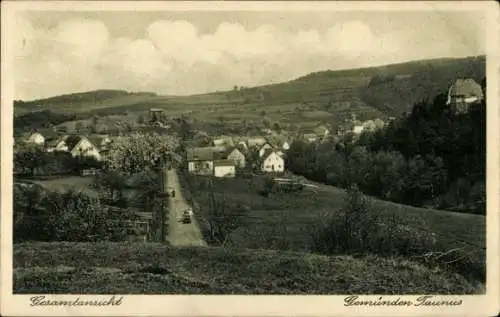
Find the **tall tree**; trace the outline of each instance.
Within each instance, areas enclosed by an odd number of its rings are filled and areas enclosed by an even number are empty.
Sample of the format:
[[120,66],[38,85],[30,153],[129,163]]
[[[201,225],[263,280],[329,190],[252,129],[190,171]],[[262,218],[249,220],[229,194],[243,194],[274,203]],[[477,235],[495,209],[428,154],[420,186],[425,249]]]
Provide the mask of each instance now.
[[155,134],[145,134],[137,132],[125,137],[119,137],[110,144],[108,152],[104,160],[104,169],[110,171],[115,171],[127,175],[132,175],[158,166],[171,150],[173,152],[178,145],[178,140],[172,136]]

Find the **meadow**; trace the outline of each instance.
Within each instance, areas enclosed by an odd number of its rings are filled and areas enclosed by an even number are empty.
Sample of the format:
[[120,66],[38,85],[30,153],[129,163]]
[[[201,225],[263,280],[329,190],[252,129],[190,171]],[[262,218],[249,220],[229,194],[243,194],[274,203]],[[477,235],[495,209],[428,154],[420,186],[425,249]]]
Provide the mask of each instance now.
[[14,294],[86,294],[91,293],[112,294],[320,294],[476,294],[484,292],[484,285],[468,281],[456,274],[426,267],[417,263],[398,258],[385,259],[371,256],[360,258],[345,256],[329,257],[311,254],[265,250],[210,248],[175,248],[164,244],[150,243],[71,243],[57,242],[51,243],[31,242],[16,245],[14,249]]
[[[216,198],[226,201],[228,206],[244,205],[250,209],[244,218],[243,225],[233,231],[230,237],[231,244],[238,248],[269,249],[305,252],[311,252],[316,232],[332,214],[337,212],[344,206],[346,198],[345,191],[332,186],[317,184],[318,190],[314,191],[306,190],[294,194],[276,192],[267,197],[258,194],[259,181],[254,179],[237,178],[214,180],[213,190]],[[474,279],[483,280],[485,273],[485,251],[486,237],[485,233],[486,221],[485,216],[412,207],[376,199],[370,197],[371,207],[370,212],[378,213],[382,222],[389,222],[396,217],[399,223],[415,233],[422,233],[433,237],[435,244],[430,252],[442,253],[451,252],[458,258],[453,268]],[[208,190],[201,176],[189,176],[188,182],[183,181],[184,185],[191,191],[202,227],[207,224],[208,210]]]
[[39,185],[46,190],[52,192],[60,192],[69,190],[73,190],[80,191],[84,192],[90,196],[94,197],[98,197],[98,192],[93,188],[94,178],[92,177],[70,176],[55,176],[53,177],[40,177],[24,179],[20,179],[19,181],[24,182],[31,183]]

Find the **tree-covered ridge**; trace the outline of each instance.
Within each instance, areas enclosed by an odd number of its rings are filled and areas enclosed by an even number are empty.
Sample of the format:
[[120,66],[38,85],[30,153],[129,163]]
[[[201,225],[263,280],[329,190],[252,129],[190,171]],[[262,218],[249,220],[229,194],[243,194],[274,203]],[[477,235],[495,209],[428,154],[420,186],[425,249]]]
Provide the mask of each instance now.
[[446,103],[446,93],[438,95],[433,101],[425,101],[415,104],[410,114],[391,123],[385,128],[372,133],[364,133],[354,144],[345,139],[339,143],[307,144],[295,141],[290,150],[287,165],[293,172],[333,185],[346,187],[354,181],[364,193],[385,199],[406,204],[480,213],[485,213],[486,115],[484,102],[475,105],[469,113],[456,115]]
[[36,131],[43,128],[49,128],[57,125],[64,122],[75,120],[76,116],[71,114],[67,114],[57,113],[47,110],[40,111],[35,111],[26,113],[21,115],[14,118],[14,135],[19,134],[27,132],[31,132]]

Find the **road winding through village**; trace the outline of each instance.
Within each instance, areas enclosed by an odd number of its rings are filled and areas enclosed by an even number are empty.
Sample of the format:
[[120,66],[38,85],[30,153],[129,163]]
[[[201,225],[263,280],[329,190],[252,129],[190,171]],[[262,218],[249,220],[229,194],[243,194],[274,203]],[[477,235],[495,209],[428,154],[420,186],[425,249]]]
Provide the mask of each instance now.
[[208,246],[204,240],[200,229],[194,216],[191,217],[192,219],[191,223],[183,223],[180,221],[183,212],[189,208],[191,208],[183,197],[178,177],[177,171],[173,168],[169,170],[166,170],[167,190],[171,191],[175,190],[175,197],[170,196],[169,199],[168,232],[167,240],[174,246]]

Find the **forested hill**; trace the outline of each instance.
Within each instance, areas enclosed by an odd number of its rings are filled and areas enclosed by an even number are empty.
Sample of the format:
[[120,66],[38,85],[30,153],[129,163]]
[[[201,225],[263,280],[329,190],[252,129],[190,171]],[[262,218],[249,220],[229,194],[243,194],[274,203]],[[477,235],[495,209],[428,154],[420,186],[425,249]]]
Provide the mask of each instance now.
[[125,108],[129,111],[143,111],[149,107],[167,108],[181,105],[186,111],[203,109],[203,105],[208,106],[225,104],[243,111],[253,111],[246,105],[260,105],[265,106],[278,105],[284,109],[295,109],[299,104],[331,113],[333,117],[341,119],[346,109],[359,115],[369,113],[388,116],[398,116],[411,110],[412,105],[425,99],[431,99],[448,88],[458,77],[472,78],[479,83],[485,76],[485,56],[435,59],[409,62],[368,68],[324,71],[313,73],[287,82],[256,87],[244,87],[235,82],[228,90],[188,96],[163,96],[152,93],[134,93],[118,90],[100,90],[91,92],[63,95],[41,100],[15,102],[15,109],[17,113],[34,110],[47,110],[59,112],[66,112],[96,111],[105,109],[122,113]]
[[431,100],[442,92],[447,90],[457,78],[472,78],[478,83],[483,82],[486,75],[486,58],[483,56],[460,59],[447,59],[416,62],[390,66],[386,68],[378,68],[378,74],[373,75],[368,86],[359,91],[360,97],[367,105],[370,105],[385,113],[397,116],[405,112],[411,111],[413,105],[426,99]]
[[289,152],[287,166],[293,171],[313,179],[337,186],[344,187],[351,183],[356,183],[363,192],[380,198],[410,205],[485,214],[486,119],[484,102],[472,108],[468,114],[455,115],[446,104],[446,92],[431,101],[417,103],[408,116],[398,119],[385,128],[372,133],[365,133],[351,146],[349,142],[327,143],[318,146],[294,141]]

